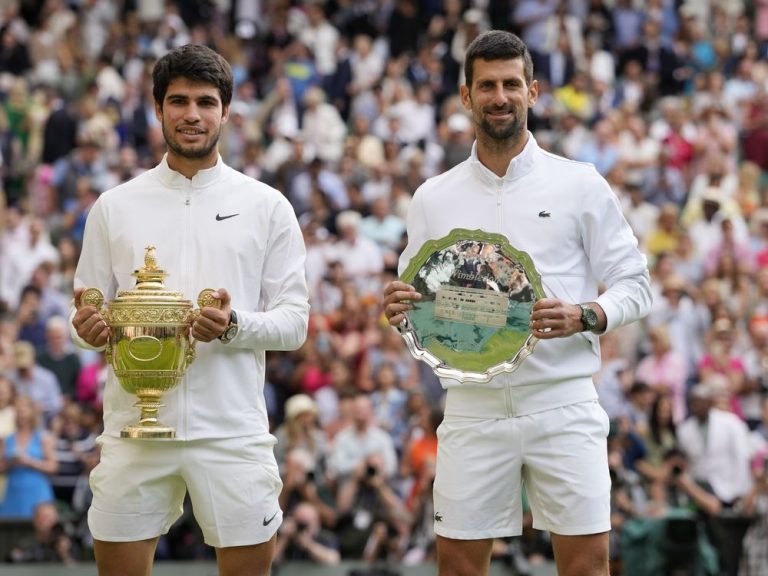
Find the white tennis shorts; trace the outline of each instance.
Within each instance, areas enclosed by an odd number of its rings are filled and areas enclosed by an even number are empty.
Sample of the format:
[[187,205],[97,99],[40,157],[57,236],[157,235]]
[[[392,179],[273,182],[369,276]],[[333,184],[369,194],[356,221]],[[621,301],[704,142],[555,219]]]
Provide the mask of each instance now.
[[189,491],[195,517],[202,530],[206,543],[214,547],[226,547],[251,545],[269,541],[283,521],[278,499],[282,484],[273,451],[274,441],[246,437],[192,441],[122,439],[108,436],[100,436],[101,460],[89,476],[93,499],[88,515],[88,524],[93,537],[98,540],[116,542],[144,540],[165,534],[181,514],[185,493]]
[[583,535],[605,532],[610,529],[610,478],[608,470],[606,442],[610,421],[598,401],[588,401],[521,416],[488,418],[447,415],[438,430],[438,453],[434,489],[435,531],[438,535],[455,539],[480,539],[521,535],[522,529],[522,484],[525,484],[533,518],[534,528],[562,535]]

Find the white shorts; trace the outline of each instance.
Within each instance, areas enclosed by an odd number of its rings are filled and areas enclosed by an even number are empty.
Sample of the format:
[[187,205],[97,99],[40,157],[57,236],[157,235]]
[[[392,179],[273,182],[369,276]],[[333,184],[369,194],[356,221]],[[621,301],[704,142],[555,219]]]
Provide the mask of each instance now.
[[522,483],[526,489],[533,517],[533,527],[562,535],[583,535],[605,532],[610,529],[610,480],[607,461],[607,437],[610,420],[597,401],[588,401],[522,416],[488,419],[447,414],[438,431],[438,453],[434,488],[435,534],[454,539],[480,539],[521,535],[522,529]]
[[93,537],[98,540],[116,542],[144,540],[165,534],[181,514],[185,493],[189,491],[195,517],[202,530],[206,543],[214,547],[226,547],[250,545],[266,542],[274,535],[283,519],[278,500],[282,484],[273,451],[274,441],[257,440],[251,437],[192,441],[167,441],[127,439],[100,436],[101,460],[90,474],[90,485],[93,492],[93,501],[88,513],[88,524]]

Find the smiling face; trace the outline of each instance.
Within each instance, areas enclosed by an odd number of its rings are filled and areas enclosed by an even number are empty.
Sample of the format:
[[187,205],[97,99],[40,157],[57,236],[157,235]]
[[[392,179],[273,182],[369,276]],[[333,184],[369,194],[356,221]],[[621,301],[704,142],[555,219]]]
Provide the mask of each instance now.
[[473,64],[472,84],[460,86],[462,103],[471,113],[479,139],[483,139],[490,143],[507,143],[512,146],[522,141],[526,132],[528,108],[534,105],[538,94],[537,82],[533,81],[529,86],[525,79],[523,58],[492,60],[476,59]]
[[182,165],[201,169],[213,166],[216,162],[218,155],[217,146],[222,126],[228,118],[229,108],[222,105],[218,89],[212,84],[196,82],[183,77],[172,79],[169,84],[162,103],[155,105],[157,118],[161,122],[164,138],[168,146],[168,164],[175,169]]

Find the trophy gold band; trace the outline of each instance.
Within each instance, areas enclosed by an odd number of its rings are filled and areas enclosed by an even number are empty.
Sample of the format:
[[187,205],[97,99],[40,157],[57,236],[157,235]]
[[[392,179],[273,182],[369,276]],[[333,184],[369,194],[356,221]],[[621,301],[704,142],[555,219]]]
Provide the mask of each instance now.
[[[168,275],[157,263],[154,246],[146,246],[144,266],[133,273],[137,280],[134,290],[122,291],[103,308],[105,297],[98,288],[87,288],[81,295],[81,305],[94,306],[101,314],[110,329],[105,355],[123,389],[138,397],[139,420],[121,429],[121,437],[147,439],[175,438],[175,429],[162,423],[158,416],[163,395],[177,386],[195,357],[195,343],[190,334],[191,324],[199,313],[199,309],[193,309],[192,301],[184,299],[182,292],[165,290],[164,281]],[[221,301],[213,297],[214,289],[204,289],[198,296],[197,302],[200,308],[207,306],[220,307]]]
[[537,341],[530,331],[530,320],[533,304],[544,295],[539,275],[529,255],[512,247],[505,236],[480,230],[454,229],[445,237],[427,242],[411,260],[400,279],[413,286],[422,298],[411,303],[413,308],[406,313],[400,331],[412,355],[430,366],[437,376],[465,382],[485,383],[498,373],[515,371],[532,352]]

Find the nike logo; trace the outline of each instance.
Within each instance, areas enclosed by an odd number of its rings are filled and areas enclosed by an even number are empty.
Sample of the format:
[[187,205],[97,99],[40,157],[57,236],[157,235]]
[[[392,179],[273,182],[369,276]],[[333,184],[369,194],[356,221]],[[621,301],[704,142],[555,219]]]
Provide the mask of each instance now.
[[551,216],[552,215],[548,212],[543,210],[539,212],[538,215],[541,218],[547,218]]
[[263,522],[263,526],[267,526],[274,520],[277,515],[279,511],[277,511],[268,519],[265,517],[264,516]]
[[234,213],[236,214],[233,214],[222,216],[218,214],[216,215],[215,219],[218,221],[222,221],[239,215],[239,213]]

